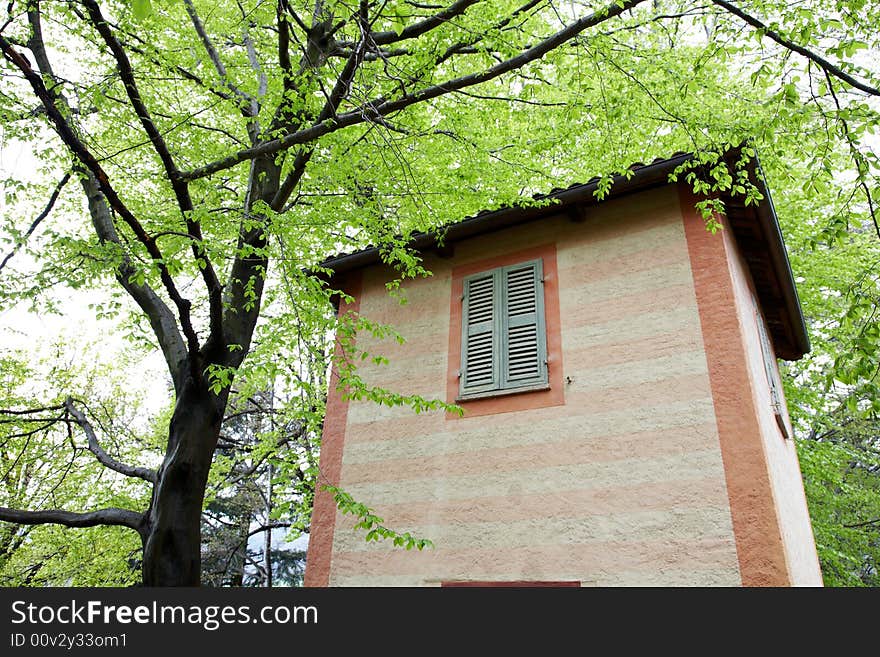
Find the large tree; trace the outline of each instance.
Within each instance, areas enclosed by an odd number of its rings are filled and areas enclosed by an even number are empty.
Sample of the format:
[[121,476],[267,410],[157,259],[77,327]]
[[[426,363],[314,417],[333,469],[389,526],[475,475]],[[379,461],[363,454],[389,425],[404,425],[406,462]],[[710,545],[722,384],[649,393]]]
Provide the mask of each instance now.
[[[7,187],[12,200],[45,189],[47,200],[30,221],[5,216],[4,227],[40,264],[8,277],[15,260],[4,259],[3,298],[39,300],[54,283],[100,288],[109,276],[128,297],[119,309],[164,357],[175,398],[163,456],[155,468],[146,457],[133,466],[104,450],[75,394],[54,409],[85,435],[99,463],[152,489],[147,510],[111,507],[89,510],[0,508],[0,519],[22,525],[53,523],[75,527],[117,525],[137,531],[143,544],[143,582],[148,585],[196,585],[200,577],[200,522],[208,479],[234,379],[273,375],[271,353],[304,326],[321,337],[332,324],[324,308],[329,292],[308,272],[324,255],[370,243],[379,244],[404,277],[424,273],[404,245],[412,230],[431,230],[482,209],[527,201],[531,194],[600,174],[620,173],[632,162],[685,149],[701,153],[711,190],[736,183],[712,164],[717,153],[749,140],[760,152],[808,160],[816,171],[845,157],[846,181],[878,233],[873,201],[878,162],[864,136],[877,124],[878,77],[864,51],[877,51],[880,8],[863,0],[784,2],[765,0],[558,2],[551,0],[420,2],[409,0],[177,2],[154,0],[17,0],[0,30],[4,65],[0,109],[7,136],[31,142],[43,176],[56,175],[57,184],[18,178]],[[351,394],[369,394],[381,402],[427,404],[416,397],[367,389],[348,373]],[[67,221],[46,221],[54,206],[60,206]],[[807,140],[800,132],[805,125],[825,127]],[[833,218],[813,226],[819,239]],[[356,329],[383,331],[360,318]]]

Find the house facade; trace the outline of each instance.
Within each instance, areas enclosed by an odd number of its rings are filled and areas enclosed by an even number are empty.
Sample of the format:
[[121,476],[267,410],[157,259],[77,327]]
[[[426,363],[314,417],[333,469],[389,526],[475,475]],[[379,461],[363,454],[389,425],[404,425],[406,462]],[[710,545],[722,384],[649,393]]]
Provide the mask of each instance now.
[[579,586],[822,585],[799,467],[775,359],[799,359],[810,347],[772,202],[753,162],[750,174],[765,196],[757,206],[726,198],[725,229],[708,233],[688,184],[669,183],[669,175],[688,155],[634,167],[631,176],[614,182],[611,197],[597,204],[595,181],[553,193],[554,206],[483,213],[449,228],[442,246],[426,234],[415,241],[432,276],[406,283],[406,305],[386,293],[385,283],[395,277],[372,249],[330,260],[334,284],[355,298],[339,308],[392,326],[407,339],[404,345],[358,335],[359,347],[388,358],[385,365],[364,361],[358,372],[370,384],[456,403],[464,415],[442,411],[417,414],[408,408],[345,400],[331,381],[321,456],[322,480],[339,486],[375,510],[388,527],[432,540],[433,549],[407,551],[384,542],[366,542],[350,516],[340,515],[327,491],[317,491],[306,570],[307,586],[574,585]]

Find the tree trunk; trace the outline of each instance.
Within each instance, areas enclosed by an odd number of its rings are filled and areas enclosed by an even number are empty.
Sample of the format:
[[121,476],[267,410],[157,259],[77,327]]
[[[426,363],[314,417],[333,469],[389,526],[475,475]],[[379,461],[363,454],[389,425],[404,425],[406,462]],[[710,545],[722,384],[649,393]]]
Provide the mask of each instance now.
[[143,533],[143,585],[148,586],[200,586],[201,564],[201,542],[200,523],[205,489],[214,451],[219,435],[225,397],[219,398],[208,390],[206,382],[188,377],[181,389],[169,427],[168,449],[159,471]]
[[[272,556],[271,552],[272,548],[272,529],[268,528],[264,534],[264,557],[265,579],[265,587],[269,588],[273,588],[273,571]],[[266,501],[266,524],[271,525],[272,521],[271,517],[272,507],[273,483],[272,485],[273,470],[271,462],[267,465],[267,480],[268,478]]]
[[[224,315],[219,333],[215,326],[198,355],[190,353],[177,369],[185,380],[178,390],[176,406],[169,427],[168,449],[161,465],[143,530],[143,585],[148,586],[199,586],[201,571],[201,517],[205,490],[229,392],[228,388],[216,395],[209,390],[206,377],[192,374],[202,371],[207,362],[237,369],[249,349],[259,311],[267,262],[265,254],[235,258],[225,293],[225,302],[236,311]],[[281,168],[271,157],[253,160],[246,203],[247,212],[251,214],[253,204],[257,199],[269,204],[280,188]],[[258,252],[266,246],[266,237],[262,226],[248,228],[240,234],[238,249],[251,248]],[[238,345],[240,350],[230,351],[226,346],[231,343]],[[197,358],[195,367],[190,361]]]

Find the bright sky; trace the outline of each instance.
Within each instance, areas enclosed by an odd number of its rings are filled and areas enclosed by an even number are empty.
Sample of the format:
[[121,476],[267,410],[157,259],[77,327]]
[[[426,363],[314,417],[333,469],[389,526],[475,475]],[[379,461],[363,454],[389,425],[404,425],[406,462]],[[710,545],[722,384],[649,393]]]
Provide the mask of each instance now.
[[[65,361],[84,357],[94,359],[95,364],[116,361],[122,353],[132,354],[131,346],[123,340],[115,323],[106,319],[98,319],[88,305],[107,300],[106,292],[91,290],[75,290],[59,287],[56,292],[60,314],[33,313],[23,302],[10,308],[0,308],[0,352],[8,350],[22,350],[34,364],[45,358],[49,358],[58,343],[64,343]],[[145,391],[147,407],[142,414],[145,419],[168,403],[167,375],[161,355],[158,351],[134,360],[129,378],[132,385]],[[36,175],[37,163],[29,144],[6,139],[0,125],[0,180],[12,176],[20,178],[29,173]],[[0,211],[4,224],[9,218],[10,213],[28,213],[19,217],[13,215],[16,226],[22,230],[27,228],[48,199],[33,199],[32,207],[38,208],[25,210],[6,204],[5,194],[0,193]],[[35,266],[34,262],[24,250],[20,250],[0,273],[0,277],[15,275],[15,271]],[[5,241],[0,241],[0,262],[12,249]],[[39,228],[32,239],[39,239]]]

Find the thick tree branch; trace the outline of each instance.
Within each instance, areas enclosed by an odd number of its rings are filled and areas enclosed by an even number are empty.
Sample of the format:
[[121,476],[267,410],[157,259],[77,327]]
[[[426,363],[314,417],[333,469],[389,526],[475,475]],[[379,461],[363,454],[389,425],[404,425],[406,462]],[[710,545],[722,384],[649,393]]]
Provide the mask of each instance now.
[[11,252],[0,263],[0,272],[5,267],[8,262],[18,251],[21,247],[33,233],[42,221],[49,215],[63,188],[70,179],[71,175],[68,171],[56,185],[46,206],[34,220],[22,238],[16,244]]
[[0,521],[26,525],[55,524],[79,528],[107,525],[128,527],[140,533],[143,531],[144,515],[130,510],[112,507],[89,512],[80,513],[60,510],[27,511],[0,507]]
[[[87,199],[92,222],[98,236],[102,243],[110,242],[118,245],[123,255],[116,273],[116,279],[147,315],[163,353],[176,389],[180,382],[179,372],[186,355],[186,347],[173,314],[165,303],[148,284],[135,282],[136,269],[122,247],[121,241],[116,231],[108,202],[93,171],[84,166],[79,166],[80,182]],[[39,70],[46,79],[54,81],[55,77],[44,46],[38,2],[27,14],[31,29],[31,35],[28,45],[36,60]],[[69,105],[62,93],[55,93],[53,100],[69,110]]]
[[305,172],[306,167],[314,152],[314,148],[309,147],[296,154],[291,170],[271,202],[270,207],[276,212],[282,212],[286,202],[293,190],[302,178]]
[[64,406],[72,418],[83,430],[87,437],[88,443],[88,448],[102,465],[114,471],[129,477],[139,478],[154,484],[157,482],[157,473],[147,468],[127,465],[109,456],[101,446],[92,426],[84,414],[76,408],[72,399],[68,397],[64,402]]
[[[235,350],[212,351],[213,357],[227,366],[237,367],[248,350],[259,313],[264,279],[268,265],[266,254],[266,235],[261,216],[253,210],[258,201],[275,208],[273,201],[278,198],[279,187],[284,187],[280,179],[282,166],[270,153],[252,160],[245,206],[245,221],[241,224],[235,258],[231,266],[228,285],[224,291],[225,310],[223,316],[224,340],[239,347]],[[289,90],[294,91],[295,78],[313,75],[325,61],[333,40],[332,17],[323,15],[322,3],[317,1],[313,14],[313,26],[307,32],[307,41],[299,63],[299,71],[291,78],[289,70],[282,73],[290,81]],[[299,128],[311,119],[305,112],[291,107],[292,93],[283,95],[268,130],[272,135]],[[293,170],[289,176],[287,186],[295,186],[311,156],[312,148],[308,147],[296,154]],[[282,58],[287,57],[286,65],[290,64],[287,40],[290,36],[285,15],[279,27],[279,53]],[[275,10],[280,14],[291,14],[290,7],[283,3]],[[306,82],[308,76],[299,81]]]
[[813,52],[785,38],[778,33],[772,30],[760,20],[750,15],[726,0],[712,0],[713,3],[739,18],[751,26],[761,31],[761,33],[782,46],[805,57],[818,65],[827,72],[835,77],[860,90],[871,95],[880,96],[880,90],[858,80],[827,60]]
[[[332,27],[332,16],[322,17],[322,2],[318,0],[313,11],[313,24],[311,28],[306,28],[306,43],[301,46],[302,52],[297,73],[293,72],[289,56],[289,40],[290,34],[286,20],[282,23],[285,29],[279,29],[278,47],[285,92],[277,106],[269,130],[274,135],[301,129],[308,121],[308,115],[300,108],[293,108],[291,102],[295,96],[302,100],[309,92],[305,90],[309,82],[320,84],[317,73],[335,48],[333,34],[339,27]],[[296,15],[286,2],[282,0],[284,6],[278,10],[290,15]],[[346,23],[342,20],[339,25]],[[302,20],[297,17],[298,23]]]
[[231,91],[238,99],[238,106],[243,115],[247,117],[255,117],[259,110],[256,100],[239,88],[229,80],[228,73],[201,20],[191,0],[184,0],[184,6],[196,32],[223,85]]
[[288,12],[295,16],[288,8],[286,0],[277,0],[276,7],[276,21],[278,32],[278,58],[282,76],[283,89],[285,94],[289,92],[292,88],[293,74],[290,56],[290,31],[287,19]]
[[225,349],[215,356],[225,366],[238,367],[248,351],[258,317],[264,279],[268,265],[268,260],[264,252],[266,245],[265,231],[258,227],[245,231],[241,231],[236,249],[237,255],[230,269],[229,284],[225,291],[225,305],[227,309],[223,317],[224,337],[227,345],[238,345],[236,350]]
[[628,11],[647,0],[627,0],[621,4],[613,4],[574,22],[532,47],[481,72],[456,78],[392,100],[377,98],[353,110],[262,144],[256,147],[242,150],[182,174],[185,180],[195,180],[235,166],[239,163],[259,157],[274,154],[293,146],[314,141],[325,135],[353,125],[377,120],[409,107],[453,92],[491,80],[536,60],[588,29]]
[[406,27],[399,33],[392,31],[370,33],[370,40],[377,45],[386,45],[418,37],[438,27],[453,18],[464,13],[471,6],[476,4],[482,0],[458,0],[443,10],[423,20]]
[[187,355],[187,349],[173,313],[167,305],[147,283],[138,283],[136,275],[137,271],[128,254],[123,251],[123,246],[115,228],[110,210],[96,180],[90,171],[84,171],[81,176],[81,185],[87,198],[92,224],[101,243],[112,243],[118,246],[122,254],[116,273],[116,279],[145,314],[161,349],[173,383],[178,393],[181,382],[180,374]]
[[76,157],[93,175],[101,191],[115,212],[123,219],[146,250],[159,270],[161,279],[170,297],[177,307],[181,325],[191,350],[195,353],[198,349],[198,340],[191,323],[190,310],[191,303],[181,296],[168,270],[163,257],[154,240],[145,230],[139,221],[123,202],[111,184],[108,176],[94,156],[80,139],[73,128],[55,104],[56,96],[47,89],[41,75],[34,71],[26,58],[13,48],[12,44],[0,34],[0,49],[6,59],[20,70],[42,104],[57,133],[67,147]]
[[218,335],[222,334],[221,321],[222,317],[221,286],[212,264],[204,247],[200,223],[193,218],[194,207],[189,191],[187,182],[180,179],[180,174],[164,138],[154,123],[137,87],[132,66],[123,47],[113,34],[106,20],[103,16],[95,0],[82,0],[87,10],[93,25],[99,33],[113,56],[130,102],[162,163],[173,190],[188,231],[192,237],[191,248],[206,286],[209,300],[210,326],[212,334]]
[[294,20],[294,21],[300,28],[303,32],[308,33],[309,29],[303,19],[297,14],[295,10],[289,6],[288,0],[281,0],[284,9]]
[[[368,3],[362,0],[360,4],[358,22],[362,33],[362,37],[358,45],[351,54],[339,75],[335,84],[315,122],[319,124],[335,115],[340,105],[349,94],[354,77],[360,65],[363,61],[367,38],[367,21]],[[312,147],[297,154],[292,170],[287,176],[269,205],[275,212],[280,212],[295,187],[299,182],[314,151]]]

